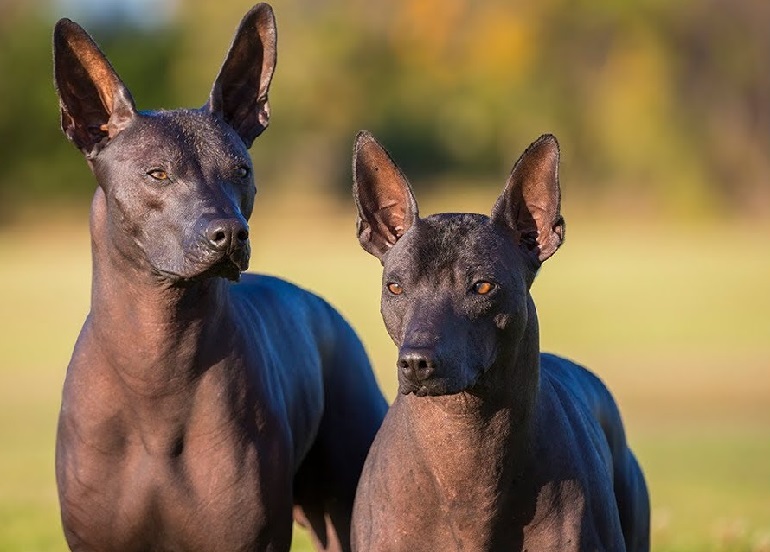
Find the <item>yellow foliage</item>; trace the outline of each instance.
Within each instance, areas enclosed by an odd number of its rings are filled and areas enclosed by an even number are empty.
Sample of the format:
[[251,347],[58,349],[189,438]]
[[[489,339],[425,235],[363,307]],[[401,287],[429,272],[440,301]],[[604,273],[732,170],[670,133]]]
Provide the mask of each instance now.
[[476,10],[472,21],[466,61],[468,72],[479,74],[495,82],[518,81],[525,73],[534,56],[535,22],[525,19],[521,11],[512,9],[511,4],[483,4]]
[[457,83],[473,78],[482,78],[505,82],[520,76],[533,56],[533,22],[525,18],[528,13],[509,3],[494,2],[481,4],[468,0],[401,0],[392,4],[393,17],[388,22],[388,38],[393,52],[405,66],[424,72],[444,82]]
[[457,30],[462,28],[462,21],[468,10],[467,0],[401,0],[393,3],[393,15],[388,32],[393,52],[407,65],[429,69],[443,64],[456,39]]

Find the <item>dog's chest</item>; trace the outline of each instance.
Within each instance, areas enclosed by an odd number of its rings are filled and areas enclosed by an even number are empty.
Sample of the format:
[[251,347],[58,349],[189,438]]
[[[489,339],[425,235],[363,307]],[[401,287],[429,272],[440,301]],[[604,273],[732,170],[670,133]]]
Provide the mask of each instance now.
[[256,544],[286,540],[286,528],[280,526],[289,516],[291,505],[286,499],[289,493],[291,476],[288,470],[288,448],[280,445],[280,439],[260,439],[237,443],[228,439],[199,446],[191,442],[189,450],[176,457],[157,458],[136,447],[129,447],[123,456],[109,460],[88,454],[73,454],[65,466],[62,490],[62,516],[68,534],[76,543],[81,537],[101,550],[233,550],[260,548]]
[[61,420],[57,465],[64,528],[71,546],[82,541],[85,549],[114,550],[245,550],[264,549],[269,542],[287,548],[290,537],[292,460],[292,449],[288,432],[270,411],[240,413],[226,410],[189,413],[190,424],[180,428],[166,425],[159,412],[155,426],[137,428],[125,411],[109,416],[100,416],[101,423],[90,425],[74,424],[74,420],[83,421],[83,415]]

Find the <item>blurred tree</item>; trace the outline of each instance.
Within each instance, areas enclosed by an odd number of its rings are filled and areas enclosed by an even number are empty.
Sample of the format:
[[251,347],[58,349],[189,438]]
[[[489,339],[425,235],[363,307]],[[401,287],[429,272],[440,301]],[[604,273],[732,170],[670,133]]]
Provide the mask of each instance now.
[[[361,0],[274,0],[279,32],[279,63],[271,92],[272,126],[257,142],[253,152],[262,185],[298,194],[348,194],[350,148],[355,130],[366,127],[379,136],[420,187],[441,179],[498,184],[523,146],[542,132],[554,132],[563,144],[565,185],[571,197],[630,211],[677,214],[731,211],[770,214],[770,33],[770,4],[762,0],[642,0],[628,3],[590,0],[545,0],[537,3],[520,0],[394,0],[378,3]],[[18,0],[6,0],[0,7],[0,136],[3,146],[0,168],[0,210],[12,204],[91,190],[84,166],[56,130],[56,103],[50,83],[50,34],[53,18]],[[220,2],[189,0],[178,4],[175,22],[152,30],[117,26],[91,28],[142,106],[203,105],[240,17],[251,6],[251,0]]]
[[[56,202],[83,201],[90,197],[95,185],[83,159],[60,132],[58,102],[53,83],[52,52],[51,47],[52,31],[56,18],[40,5],[19,0],[3,0],[0,27],[0,152],[0,223],[11,221],[18,205],[52,205]],[[124,81],[132,91],[140,109],[175,105],[169,82],[176,34],[171,30],[145,31],[121,27],[118,21],[115,25],[87,28],[107,54]]]
[[39,22],[26,3],[19,1],[3,2],[0,17],[0,125],[0,221],[7,220],[13,207],[23,198],[43,198],[53,186],[50,179],[57,171],[68,172],[67,164],[60,164],[62,147],[60,136],[55,131],[58,119],[56,104],[54,99],[50,66],[50,39],[49,30]]
[[678,69],[671,77],[687,127],[686,133],[710,177],[707,182],[720,204],[723,209],[768,213],[770,206],[770,32],[770,3],[759,0],[712,0],[701,2],[691,0],[685,5],[675,5],[662,19],[660,28],[668,49],[675,57]]

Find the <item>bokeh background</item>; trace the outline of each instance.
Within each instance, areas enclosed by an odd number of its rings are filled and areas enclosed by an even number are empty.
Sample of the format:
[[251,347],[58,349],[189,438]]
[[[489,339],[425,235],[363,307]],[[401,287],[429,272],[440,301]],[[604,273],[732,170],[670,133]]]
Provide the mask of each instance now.
[[[543,269],[532,291],[539,308],[543,347],[590,365],[616,394],[627,423],[630,441],[647,473],[653,504],[653,547],[659,551],[770,551],[770,4],[764,0],[542,0],[390,0],[274,0],[279,32],[279,62],[271,93],[272,125],[252,148],[259,189],[253,220],[253,270],[282,275],[329,298],[362,335],[386,395],[395,394],[394,350],[379,319],[380,264],[360,250],[354,235],[354,209],[350,195],[350,152],[355,131],[368,127],[390,150],[413,182],[423,214],[446,210],[488,212],[518,154],[542,132],[556,133],[562,147],[563,210],[568,224],[568,242]],[[68,16],[84,24],[105,50],[142,109],[203,105],[240,17],[251,5],[241,0],[0,0],[0,551],[60,551],[66,548],[61,534],[53,473],[53,446],[61,385],[73,343],[89,307],[90,259],[86,212],[95,183],[80,155],[60,134],[51,63],[51,30],[58,17]],[[300,533],[294,550],[309,549]]]

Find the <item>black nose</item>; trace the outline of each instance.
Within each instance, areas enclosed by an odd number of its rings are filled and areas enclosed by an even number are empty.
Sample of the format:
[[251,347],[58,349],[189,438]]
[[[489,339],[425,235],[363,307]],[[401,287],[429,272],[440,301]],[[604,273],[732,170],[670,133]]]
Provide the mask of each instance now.
[[231,251],[243,246],[248,242],[248,228],[245,223],[237,219],[218,219],[210,222],[206,229],[205,235],[208,240],[211,247],[217,251]]
[[415,349],[412,348],[401,351],[397,364],[404,377],[413,382],[421,382],[431,377],[434,373],[437,367],[438,363],[433,352],[427,349]]

